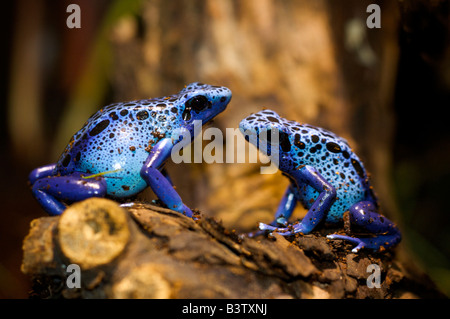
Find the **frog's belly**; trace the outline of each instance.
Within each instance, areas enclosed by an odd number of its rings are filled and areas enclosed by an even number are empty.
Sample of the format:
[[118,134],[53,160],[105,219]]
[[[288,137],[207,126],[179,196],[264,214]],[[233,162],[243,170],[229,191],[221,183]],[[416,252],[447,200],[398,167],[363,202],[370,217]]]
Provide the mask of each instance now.
[[[336,199],[332,205],[327,213],[325,221],[328,223],[337,223],[341,221],[343,216],[344,212],[349,210],[352,205],[361,201],[365,200],[365,191],[356,191],[352,188],[347,186],[342,186],[336,187]],[[306,209],[309,209],[320,194],[309,185],[303,185],[296,190],[295,193],[296,198],[301,202]]]
[[136,195],[142,191],[148,186],[146,182],[142,179],[139,173],[134,173],[126,176],[120,176],[124,178],[122,179],[110,178],[106,177],[105,179],[107,184],[107,195],[116,198],[124,198]]
[[80,162],[77,163],[77,171],[87,172],[93,175],[101,176],[105,179],[107,186],[107,195],[116,198],[122,198],[135,195],[144,190],[149,185],[141,178],[140,171],[148,156],[148,152],[143,149],[135,149],[131,155],[130,152],[126,152],[109,157],[105,154],[100,161],[97,157],[93,159],[88,157],[82,158]]

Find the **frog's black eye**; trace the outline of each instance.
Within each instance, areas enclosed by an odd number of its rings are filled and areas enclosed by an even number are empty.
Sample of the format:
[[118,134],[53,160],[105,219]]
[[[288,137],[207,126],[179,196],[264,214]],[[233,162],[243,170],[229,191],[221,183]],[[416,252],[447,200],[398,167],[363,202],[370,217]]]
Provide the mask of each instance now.
[[289,152],[291,149],[291,144],[289,139],[289,135],[287,133],[280,131],[279,134],[280,142],[280,146],[283,152]]
[[197,112],[203,111],[210,103],[206,97],[202,95],[198,95],[193,97],[186,102],[185,105],[187,109],[192,109]]
[[[291,145],[288,134],[282,131],[276,129],[274,129],[278,131],[279,143],[279,145],[282,151],[285,152],[289,152],[291,149]],[[272,130],[270,129],[271,130],[267,130],[267,133],[266,140],[268,144],[271,144],[272,142],[271,137],[272,139]]]

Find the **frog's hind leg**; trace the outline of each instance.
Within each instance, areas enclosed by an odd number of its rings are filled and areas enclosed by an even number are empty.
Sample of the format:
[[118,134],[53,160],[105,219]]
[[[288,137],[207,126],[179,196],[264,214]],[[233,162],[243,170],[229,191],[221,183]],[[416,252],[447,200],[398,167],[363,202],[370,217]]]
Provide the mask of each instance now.
[[33,170],[29,175],[28,180],[31,185],[33,185],[36,181],[37,180],[46,177],[52,176],[54,173],[56,167],[56,163],[52,163],[44,166],[39,167]]
[[30,175],[29,179],[32,184],[32,193],[40,204],[49,215],[60,215],[66,208],[65,202],[74,202],[83,200],[92,197],[104,197],[106,194],[106,182],[103,177],[88,178],[83,176],[82,173],[77,172],[67,175],[62,176],[48,175],[49,170],[44,173],[40,174],[34,170]]
[[326,237],[332,239],[340,239],[349,241],[355,243],[357,246],[351,251],[357,253],[361,248],[365,248],[375,250],[385,249],[396,245],[401,239],[400,231],[394,223],[382,215],[377,212],[377,209],[374,203],[370,201],[362,201],[352,206],[349,211],[350,213],[350,219],[351,225],[356,225],[375,235],[371,237],[358,238],[349,236],[333,234]]

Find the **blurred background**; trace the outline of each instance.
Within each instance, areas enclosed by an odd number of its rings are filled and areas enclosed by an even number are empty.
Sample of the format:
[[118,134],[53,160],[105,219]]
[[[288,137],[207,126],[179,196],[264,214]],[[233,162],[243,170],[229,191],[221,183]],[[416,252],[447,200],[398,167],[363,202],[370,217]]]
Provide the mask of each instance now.
[[[405,236],[400,248],[413,256],[414,262],[426,272],[445,293],[450,294],[450,210],[446,204],[450,191],[450,133],[447,109],[450,104],[450,76],[449,1],[373,1],[350,0],[345,2],[294,0],[222,0],[163,1],[159,0],[84,0],[78,1],[18,0],[3,3],[4,18],[0,20],[3,45],[0,62],[1,86],[1,187],[2,221],[0,225],[0,298],[27,298],[31,281],[20,272],[22,239],[28,234],[30,221],[46,215],[33,198],[27,184],[27,176],[33,168],[56,161],[70,138],[94,112],[109,103],[168,95],[178,92],[185,84],[195,81],[230,87],[234,96],[227,109],[213,124],[223,130],[237,127],[240,119],[264,107],[273,109],[286,118],[327,128],[346,138],[361,157],[369,171],[384,214],[397,221]],[[269,222],[288,182],[281,174],[259,175],[259,164],[230,164],[168,164],[168,170],[182,197],[189,206],[222,220],[225,226],[241,231],[253,230],[259,221]],[[381,7],[381,28],[368,29],[365,20],[372,14],[365,11],[372,2]],[[72,3],[79,4],[81,28],[69,28],[67,7]],[[153,196],[149,190],[140,196],[148,201]],[[301,217],[303,212],[298,207],[294,217]]]

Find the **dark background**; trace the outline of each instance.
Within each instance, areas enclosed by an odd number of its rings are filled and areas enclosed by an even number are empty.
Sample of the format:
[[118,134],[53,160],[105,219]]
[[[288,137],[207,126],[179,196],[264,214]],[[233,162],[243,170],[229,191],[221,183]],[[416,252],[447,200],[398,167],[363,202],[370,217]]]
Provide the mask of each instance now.
[[[97,35],[113,2],[103,1],[76,1],[82,8],[82,32],[75,33],[65,27],[67,1],[15,1],[2,4],[3,16],[0,29],[3,46],[0,55],[1,92],[0,97],[1,122],[0,127],[2,192],[0,201],[2,209],[0,228],[0,298],[26,298],[30,287],[29,279],[20,272],[22,240],[28,232],[31,220],[45,215],[32,197],[26,182],[28,173],[35,167],[56,161],[54,146],[65,108],[80,78],[82,66],[86,64]],[[448,201],[450,197],[450,131],[449,127],[450,81],[449,1],[437,1],[431,6],[424,1],[412,1],[410,5],[399,6],[398,39],[399,55],[392,107],[394,123],[393,141],[391,146],[393,191],[401,216],[401,225],[407,244],[417,257],[418,262],[446,293],[450,293],[450,242]],[[36,110],[23,108],[23,122],[11,122],[12,106],[11,102],[12,78],[20,68],[17,61],[17,43],[27,43],[37,41],[40,52],[37,64],[41,69],[25,68],[22,79],[37,79],[39,98]],[[37,134],[27,141],[20,141],[20,132],[30,129],[28,124],[30,114],[38,114],[32,121],[38,125]],[[114,84],[106,81],[100,107],[112,101]],[[41,32],[20,34],[19,12],[23,23],[39,26]],[[22,94],[27,95],[29,86],[24,82]],[[22,52],[33,55],[37,52]]]

